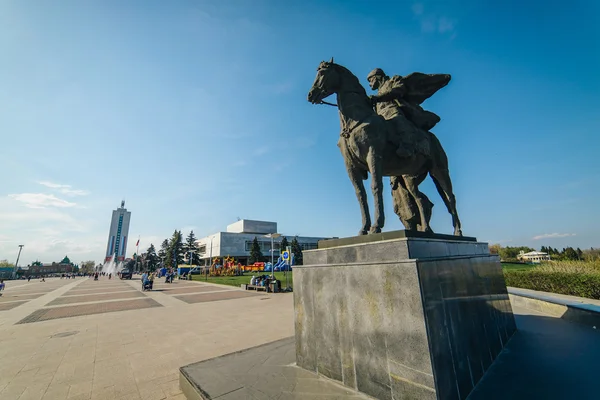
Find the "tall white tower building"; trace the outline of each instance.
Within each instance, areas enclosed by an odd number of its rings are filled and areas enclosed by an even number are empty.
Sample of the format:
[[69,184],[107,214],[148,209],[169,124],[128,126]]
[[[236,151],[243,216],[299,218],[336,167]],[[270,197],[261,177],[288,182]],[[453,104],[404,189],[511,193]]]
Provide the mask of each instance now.
[[109,233],[105,262],[108,262],[115,255],[115,262],[124,260],[126,255],[127,243],[131,212],[125,208],[125,201],[122,201],[119,209],[113,210]]

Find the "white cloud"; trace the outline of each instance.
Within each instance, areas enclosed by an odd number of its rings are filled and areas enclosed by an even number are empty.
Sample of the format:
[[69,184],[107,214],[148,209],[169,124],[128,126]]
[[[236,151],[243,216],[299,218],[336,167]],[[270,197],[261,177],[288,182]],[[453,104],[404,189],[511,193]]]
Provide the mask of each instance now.
[[89,194],[89,191],[77,189],[73,189],[64,188],[60,189],[61,194],[62,193],[69,196],[84,196]]
[[456,37],[456,20],[450,18],[446,16],[439,16],[432,13],[426,13],[425,8],[423,3],[414,3],[412,6],[412,11],[415,18],[420,22],[421,28],[421,32],[426,33],[438,33],[444,35],[449,35],[451,40]]
[[278,95],[290,93],[293,90],[295,86],[293,82],[289,81],[287,82],[281,82],[273,85],[269,87],[270,91],[275,94]]
[[444,16],[443,16],[438,19],[438,33],[454,32],[455,26],[455,22],[452,20]]
[[421,3],[415,3],[414,5],[413,3],[412,10],[414,15],[422,15],[424,11],[424,5]]
[[47,181],[39,181],[38,183],[44,186],[51,188],[68,188],[72,187],[70,185],[66,185],[58,184]]
[[9,197],[13,198],[18,201],[24,203],[25,206],[31,208],[61,207],[74,207],[78,204],[71,202],[58,198],[52,194],[36,193],[22,193],[20,194],[9,194]]
[[57,189],[61,193],[70,196],[84,196],[89,194],[89,191],[77,189],[73,189],[71,185],[60,184],[47,181],[38,181],[38,183],[42,185],[52,189]]
[[535,236],[531,239],[535,240],[548,239],[556,238],[560,238],[574,236],[577,234],[571,233],[551,233],[549,234],[544,234],[536,236]]
[[421,19],[421,31],[424,33],[431,33],[435,32],[436,28],[436,21],[434,17],[429,17]]
[[271,149],[267,146],[261,146],[253,151],[253,155],[256,156],[261,156],[267,154],[270,150]]

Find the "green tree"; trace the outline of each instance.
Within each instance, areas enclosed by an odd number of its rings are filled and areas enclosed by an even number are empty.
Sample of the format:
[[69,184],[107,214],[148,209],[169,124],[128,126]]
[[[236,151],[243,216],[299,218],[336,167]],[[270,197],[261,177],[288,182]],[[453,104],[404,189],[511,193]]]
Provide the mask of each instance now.
[[490,255],[491,254],[493,254],[498,255],[500,250],[503,247],[499,244],[493,244],[489,246]]
[[158,258],[159,256],[161,262],[165,267],[167,264],[167,259],[168,255],[167,254],[169,250],[169,241],[170,240],[166,239],[161,243],[161,248],[158,253]]
[[191,255],[191,261],[193,265],[200,265],[199,247],[196,241],[197,240],[194,234],[193,229],[186,238],[183,248],[184,254],[186,259],[185,263],[188,264],[190,263],[190,253]]
[[145,259],[146,269],[150,270],[151,271],[155,270],[158,266],[160,259],[156,252],[155,248],[153,244],[151,244],[149,248],[147,250],[145,254]]
[[124,267],[129,270],[132,272],[135,266],[135,259],[132,258],[126,263]]
[[182,239],[181,231],[175,230],[172,237],[169,241],[169,247],[167,253],[167,260],[166,265],[175,268],[184,263],[184,255]]
[[249,264],[252,264],[256,262],[260,262],[264,259],[257,237],[254,237],[250,251]]
[[5,259],[4,260],[0,260],[0,268],[13,268],[14,266],[14,264]]
[[525,253],[530,252],[535,250],[531,248],[524,246],[521,246],[517,247],[504,247],[500,249],[499,250],[499,254],[501,258],[501,260],[506,261],[511,261],[516,260],[521,251]]
[[90,273],[94,271],[95,263],[95,261],[91,260],[89,261],[85,261],[81,263],[81,272],[86,273]]
[[294,237],[291,243],[291,251],[294,257],[295,266],[296,265],[303,265],[303,258],[302,251],[301,247],[296,236],[296,237]]
[[564,259],[569,260],[576,260],[578,259],[578,255],[576,251],[571,247],[567,247],[564,251],[562,255]]
[[282,240],[281,239],[280,248],[281,252],[285,251],[288,246],[290,246],[288,239],[284,236]]

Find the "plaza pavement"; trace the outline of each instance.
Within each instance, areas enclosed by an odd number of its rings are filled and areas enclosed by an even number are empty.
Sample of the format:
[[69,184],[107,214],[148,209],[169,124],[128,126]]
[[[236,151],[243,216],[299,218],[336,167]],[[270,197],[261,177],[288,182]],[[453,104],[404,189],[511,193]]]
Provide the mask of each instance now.
[[142,293],[139,280],[122,280],[102,277],[97,282],[90,278],[65,279],[53,278],[43,282],[9,281],[0,299],[0,400],[61,399],[185,400],[179,388],[179,367],[195,362],[292,336],[294,332],[292,294],[268,294],[244,291],[231,287],[198,282],[176,281],[172,284],[165,284],[164,279],[155,281],[154,291]]
[[[293,294],[268,294],[242,291],[235,288],[199,282],[177,281],[171,285],[156,280],[154,292],[140,292],[140,280],[122,281],[103,277],[98,281],[88,278],[9,282],[0,299],[0,400],[61,399],[185,400],[179,388],[179,368],[189,364],[293,336]],[[472,399],[538,398],[551,399],[596,399],[600,388],[596,375],[597,360],[600,355],[600,342],[597,330],[513,305],[519,331],[471,395]]]

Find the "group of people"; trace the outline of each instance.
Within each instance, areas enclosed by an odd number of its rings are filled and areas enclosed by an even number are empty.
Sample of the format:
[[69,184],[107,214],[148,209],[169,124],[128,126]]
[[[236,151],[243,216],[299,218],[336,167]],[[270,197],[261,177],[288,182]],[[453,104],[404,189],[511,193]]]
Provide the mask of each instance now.
[[155,277],[155,273],[153,272],[149,273],[145,272],[142,275],[142,290],[152,290],[153,284]]
[[281,291],[281,281],[275,279],[270,275],[260,275],[258,276],[252,276],[250,281],[250,285],[265,287],[267,288],[267,291],[271,291],[271,286],[270,286],[272,282],[275,282],[276,287],[272,289],[276,291]]

